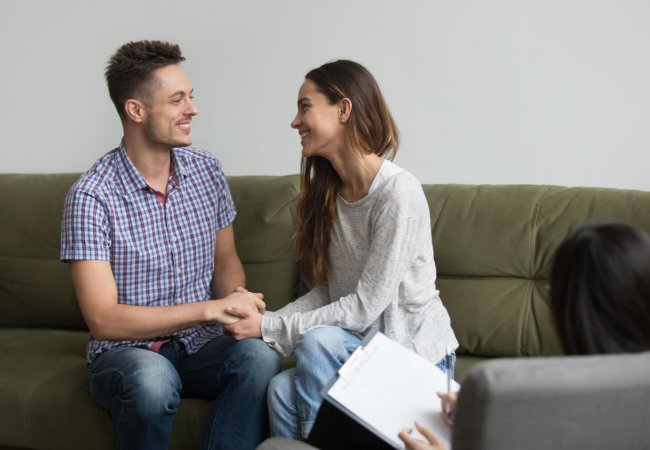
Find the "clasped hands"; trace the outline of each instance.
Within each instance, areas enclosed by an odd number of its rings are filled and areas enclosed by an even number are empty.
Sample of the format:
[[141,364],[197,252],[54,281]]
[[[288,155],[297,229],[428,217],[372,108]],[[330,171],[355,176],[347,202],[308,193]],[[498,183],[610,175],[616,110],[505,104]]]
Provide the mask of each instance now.
[[226,302],[224,312],[226,317],[219,321],[224,325],[224,329],[237,340],[254,337],[257,338],[261,337],[261,320],[266,308],[262,293],[253,293],[242,287],[238,287],[235,291],[230,294],[221,301]]

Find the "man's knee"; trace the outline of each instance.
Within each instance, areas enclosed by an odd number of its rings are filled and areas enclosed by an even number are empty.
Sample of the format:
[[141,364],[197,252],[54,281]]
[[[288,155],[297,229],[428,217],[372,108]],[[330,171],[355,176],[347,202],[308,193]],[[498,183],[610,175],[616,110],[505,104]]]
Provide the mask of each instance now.
[[118,378],[111,396],[115,399],[126,404],[131,411],[140,417],[155,417],[161,414],[167,414],[175,412],[180,400],[181,383],[178,373],[171,363],[163,356],[146,350],[136,349],[141,351],[132,351],[122,352],[123,357],[113,369]]
[[262,339],[243,339],[237,343],[237,349],[233,358],[236,360],[241,372],[262,380],[266,383],[280,371],[280,359],[279,354],[268,346]]

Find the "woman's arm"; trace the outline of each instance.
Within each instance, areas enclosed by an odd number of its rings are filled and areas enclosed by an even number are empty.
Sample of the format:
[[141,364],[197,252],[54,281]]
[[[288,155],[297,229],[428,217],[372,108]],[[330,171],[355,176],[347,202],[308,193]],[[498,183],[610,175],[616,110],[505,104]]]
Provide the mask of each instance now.
[[414,256],[425,238],[430,240],[428,204],[418,183],[419,194],[412,192],[412,186],[403,186],[408,190],[388,189],[388,195],[373,212],[370,244],[367,258],[354,292],[342,297],[337,301],[322,306],[313,310],[280,315],[264,316],[261,321],[261,332],[267,342],[272,341],[281,353],[290,354],[295,343],[310,329],[319,325],[334,325],[353,331],[363,331],[376,321],[389,304],[397,299],[399,286],[407,271],[414,263]]

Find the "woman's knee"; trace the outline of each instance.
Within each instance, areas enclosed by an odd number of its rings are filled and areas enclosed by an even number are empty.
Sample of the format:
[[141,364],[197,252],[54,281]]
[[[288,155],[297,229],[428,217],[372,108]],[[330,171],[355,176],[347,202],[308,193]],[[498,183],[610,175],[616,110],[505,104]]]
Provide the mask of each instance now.
[[295,404],[295,396],[294,377],[295,369],[289,369],[278,374],[270,380],[267,391],[267,399],[270,408],[280,405],[291,405]]
[[321,326],[308,331],[296,345],[295,350],[296,357],[302,360],[306,360],[331,356],[336,358],[345,360],[350,353],[358,346],[359,340],[346,330],[336,326]]

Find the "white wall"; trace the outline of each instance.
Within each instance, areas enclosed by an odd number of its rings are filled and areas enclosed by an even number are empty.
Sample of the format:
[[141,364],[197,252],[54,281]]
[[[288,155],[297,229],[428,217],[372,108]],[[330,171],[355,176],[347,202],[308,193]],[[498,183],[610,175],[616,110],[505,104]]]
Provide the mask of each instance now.
[[367,66],[378,79],[402,132],[402,146],[396,161],[424,182],[485,183],[542,183],[650,189],[650,3],[645,0],[429,0],[249,0],[209,1],[129,0],[91,1],[74,0],[0,1],[0,80],[3,100],[0,112],[0,131],[4,140],[0,156],[0,172],[73,172],[86,170],[98,157],[118,144],[122,132],[102,78],[105,64],[111,53],[125,41],[149,38],[179,42],[188,62],[183,63],[194,85],[200,114],[193,123],[194,144],[218,155],[228,174],[285,174],[298,172],[300,148],[297,133],[289,128],[298,89],[306,71],[334,58],[351,58]]

